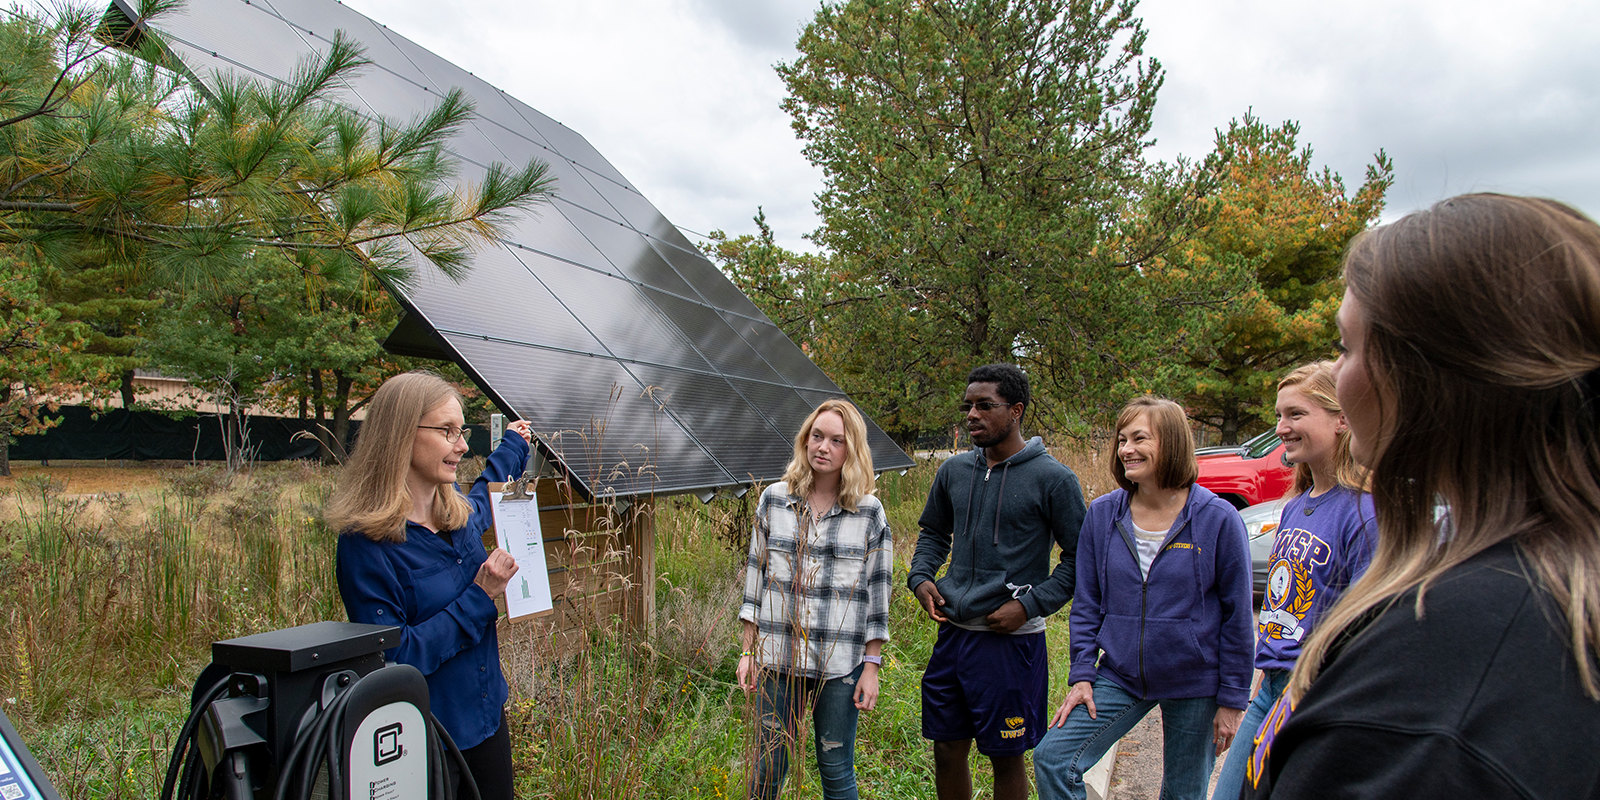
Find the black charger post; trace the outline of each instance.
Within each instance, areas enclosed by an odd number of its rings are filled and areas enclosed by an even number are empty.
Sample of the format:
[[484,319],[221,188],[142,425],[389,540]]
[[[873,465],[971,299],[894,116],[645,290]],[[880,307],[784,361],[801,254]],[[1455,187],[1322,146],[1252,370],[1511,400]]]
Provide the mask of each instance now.
[[[264,766],[268,772],[277,773],[305,722],[306,710],[314,704],[326,704],[340,688],[384,666],[383,650],[399,645],[399,627],[345,622],[325,621],[212,643],[213,663],[232,672],[228,701],[239,700],[237,712],[207,713],[219,723],[212,727],[220,733],[230,730],[227,718],[262,715],[265,726],[250,725],[277,758]],[[223,742],[208,746],[205,736],[200,739],[202,752]],[[208,762],[221,757],[222,751],[205,755]],[[339,676],[348,679],[341,686]],[[254,701],[266,701],[258,707]]]

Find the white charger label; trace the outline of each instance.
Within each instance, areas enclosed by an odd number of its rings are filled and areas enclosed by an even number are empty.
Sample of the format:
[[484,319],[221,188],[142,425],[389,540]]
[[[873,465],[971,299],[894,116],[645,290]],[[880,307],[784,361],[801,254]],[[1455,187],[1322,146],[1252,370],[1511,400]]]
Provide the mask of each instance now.
[[348,758],[349,800],[428,800],[426,726],[420,711],[412,703],[396,702],[375,709],[358,725]]

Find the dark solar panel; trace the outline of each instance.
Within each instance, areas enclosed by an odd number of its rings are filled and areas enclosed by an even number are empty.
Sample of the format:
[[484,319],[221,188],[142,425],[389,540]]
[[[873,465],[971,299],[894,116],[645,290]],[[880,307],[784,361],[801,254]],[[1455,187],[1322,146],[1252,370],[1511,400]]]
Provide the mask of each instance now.
[[718,375],[686,373],[651,367],[639,366],[632,369],[636,376],[649,385],[663,387],[656,395],[671,413],[689,429],[701,445],[731,471],[740,470],[734,476],[744,483],[769,482],[782,474],[791,454],[792,430],[786,435],[776,428],[768,428],[763,435],[751,435],[752,418],[759,425],[762,419],[745,399],[731,387],[728,380]]
[[634,280],[660,290],[682,296],[693,296],[693,291],[677,272],[650,247],[646,239],[624,223],[580,209],[575,208],[562,212],[575,227],[582,232],[618,271]]
[[598,340],[606,353],[619,359],[705,372],[711,372],[711,365],[692,348],[679,330],[656,308],[645,300],[636,285],[621,279],[529,251],[520,254],[521,260],[538,280],[559,296],[572,316]]
[[703,447],[694,441],[671,415],[662,412],[653,395],[663,388],[643,385],[614,360],[545,350],[516,344],[446,333],[444,340],[456,352],[463,367],[492,386],[510,413],[531,420],[540,438],[578,480],[593,491],[624,495],[729,486],[741,482],[719,465]]
[[548,174],[556,180],[556,196],[560,204],[575,205],[594,214],[619,219],[619,216],[599,192],[593,188],[588,172],[548,149],[523,140],[517,140],[505,144],[508,162],[520,164],[533,159],[541,160],[548,165]]
[[[880,472],[884,471],[904,469],[912,465],[911,459],[872,419],[863,412],[868,432],[868,439],[874,462],[874,469]],[[841,391],[831,393],[802,390],[799,393],[809,407],[813,407],[828,399],[845,397]]]
[[662,310],[675,325],[688,336],[692,345],[723,374],[783,384],[783,378],[760,357],[759,353],[735,333],[715,310],[705,305],[651,289],[645,289],[644,293],[651,303]]
[[720,309],[755,318],[764,319],[762,312],[714,266],[696,250],[680,247],[663,240],[653,240],[652,244],[658,253],[669,262],[706,303]]
[[[512,218],[500,243],[483,246],[460,282],[440,275],[413,253],[413,279],[396,290],[409,314],[390,340],[396,351],[431,356],[442,346],[506,412],[531,420],[545,448],[590,495],[685,492],[777,480],[790,457],[794,433],[815,404],[839,389],[582,136],[387,28],[332,0],[189,0],[187,6],[151,21],[178,59],[205,80],[230,69],[284,81],[307,54],[326,51],[337,30],[362,45],[371,63],[338,94],[358,114],[413,120],[457,86],[474,102],[478,116],[447,145],[461,161],[458,179],[471,183],[495,161],[518,167],[534,158],[546,162],[557,183],[555,201]],[[878,469],[909,467],[911,463],[869,419],[871,444]]]
[[756,319],[735,315],[724,311],[720,314],[729,326],[773,368],[781,374],[783,380],[799,388],[813,389],[842,395],[837,386],[790,340],[778,328],[763,317]]
[[808,404],[791,386],[734,378],[729,378],[729,384],[743,397],[778,431],[786,432],[791,440],[816,404]]

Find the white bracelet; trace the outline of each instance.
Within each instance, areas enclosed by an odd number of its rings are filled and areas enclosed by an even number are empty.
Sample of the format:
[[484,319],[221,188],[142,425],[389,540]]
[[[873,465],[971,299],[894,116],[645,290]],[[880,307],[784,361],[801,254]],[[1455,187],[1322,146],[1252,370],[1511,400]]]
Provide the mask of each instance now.
[[863,663],[869,663],[876,664],[881,666],[882,662],[882,657],[878,655],[863,655],[862,658]]

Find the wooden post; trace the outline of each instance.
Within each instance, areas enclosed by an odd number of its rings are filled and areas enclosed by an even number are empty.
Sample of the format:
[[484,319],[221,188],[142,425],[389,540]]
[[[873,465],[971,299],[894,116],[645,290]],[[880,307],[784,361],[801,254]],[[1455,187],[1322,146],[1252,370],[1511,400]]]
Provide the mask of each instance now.
[[643,504],[631,509],[622,531],[622,541],[627,580],[627,596],[625,608],[625,619],[629,628],[637,633],[647,636],[653,633],[655,614],[655,590],[656,567],[653,504]]
[[[560,490],[553,481],[540,480],[537,493],[554,609],[510,624],[521,630],[516,637],[540,642],[543,652],[558,657],[585,648],[590,632],[620,622],[628,634],[647,636],[653,632],[656,574],[653,505],[644,502],[617,514],[613,506],[585,503],[573,494]],[[486,548],[495,545],[492,527],[483,534]],[[496,603],[504,611],[503,598]]]

